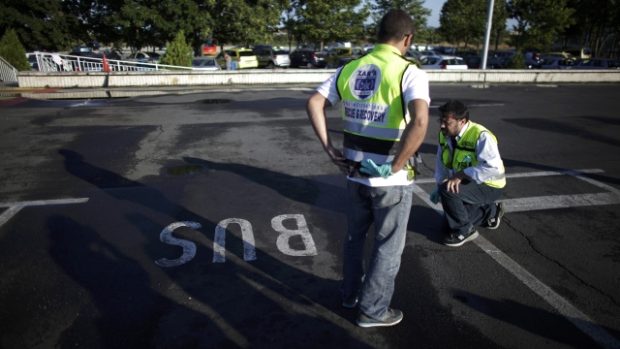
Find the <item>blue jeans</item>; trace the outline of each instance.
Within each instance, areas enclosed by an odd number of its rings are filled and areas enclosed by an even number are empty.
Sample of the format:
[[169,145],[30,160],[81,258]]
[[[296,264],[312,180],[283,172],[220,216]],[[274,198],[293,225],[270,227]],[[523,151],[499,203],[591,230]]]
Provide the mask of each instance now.
[[[348,225],[347,236],[344,243],[344,254],[342,295],[344,299],[350,299],[359,296],[359,309],[367,316],[378,319],[382,318],[388,308],[394,291],[395,279],[400,266],[402,253],[404,249],[408,222],[412,201],[413,186],[369,187],[349,180],[347,186],[350,202],[347,221]],[[364,272],[364,250],[367,233],[369,228],[374,223],[375,237],[367,272]]]
[[462,234],[466,235],[477,226],[484,224],[487,220],[495,215],[496,208],[495,203],[502,195],[502,189],[495,188],[482,184],[478,184],[474,181],[462,181],[459,187],[459,193],[452,193],[447,191],[445,182],[439,186],[439,192],[446,219],[451,233]]

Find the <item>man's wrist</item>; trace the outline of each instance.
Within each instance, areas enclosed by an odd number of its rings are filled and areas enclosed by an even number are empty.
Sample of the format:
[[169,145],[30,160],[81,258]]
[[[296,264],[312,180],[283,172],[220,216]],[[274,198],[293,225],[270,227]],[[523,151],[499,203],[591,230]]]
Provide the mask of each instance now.
[[466,179],[470,178],[469,177],[464,171],[460,171],[456,173],[455,172],[454,178],[457,178],[461,180]]

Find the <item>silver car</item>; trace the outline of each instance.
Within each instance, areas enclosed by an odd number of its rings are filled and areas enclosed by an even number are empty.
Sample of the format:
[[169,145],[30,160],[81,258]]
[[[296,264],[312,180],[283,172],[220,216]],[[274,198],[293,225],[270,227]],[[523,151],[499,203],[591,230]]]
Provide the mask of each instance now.
[[221,69],[216,60],[215,57],[197,57],[192,60],[192,70],[211,71],[221,70]]

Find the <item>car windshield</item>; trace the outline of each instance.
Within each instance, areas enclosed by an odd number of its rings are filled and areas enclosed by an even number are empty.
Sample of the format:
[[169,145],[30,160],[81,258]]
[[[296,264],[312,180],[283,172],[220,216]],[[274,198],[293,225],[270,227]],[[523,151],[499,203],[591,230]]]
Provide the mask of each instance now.
[[250,51],[239,51],[239,56],[243,57],[244,56],[251,56],[255,55],[254,52]]
[[422,59],[422,64],[426,65],[430,65],[435,64],[439,61],[439,58],[437,57],[426,57]]
[[193,66],[204,66],[206,67],[211,66],[215,66],[215,61],[211,59],[194,59],[192,63]]

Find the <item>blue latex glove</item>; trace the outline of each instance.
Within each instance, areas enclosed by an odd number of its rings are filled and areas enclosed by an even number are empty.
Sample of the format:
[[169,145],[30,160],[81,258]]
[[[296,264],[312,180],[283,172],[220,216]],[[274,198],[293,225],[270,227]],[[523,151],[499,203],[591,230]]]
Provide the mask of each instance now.
[[377,165],[373,160],[369,159],[364,159],[361,163],[360,171],[372,177],[381,177],[386,178],[393,174],[391,171],[392,167],[390,162],[381,165]]
[[436,189],[434,191],[430,193],[430,200],[433,204],[437,204],[441,199],[438,188],[434,188]]

